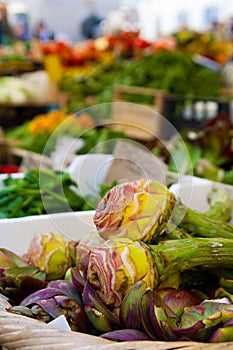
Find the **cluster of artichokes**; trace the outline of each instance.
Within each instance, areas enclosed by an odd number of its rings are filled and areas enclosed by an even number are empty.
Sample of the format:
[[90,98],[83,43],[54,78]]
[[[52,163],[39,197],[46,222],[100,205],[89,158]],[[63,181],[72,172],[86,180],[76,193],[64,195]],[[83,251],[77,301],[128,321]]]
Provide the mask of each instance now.
[[67,242],[63,237],[50,233],[34,237],[25,256],[21,258],[12,252],[5,249],[0,249],[0,292],[7,296],[12,306],[8,311],[19,313],[48,322],[64,314],[72,330],[101,336],[105,338],[119,341],[130,340],[190,340],[203,342],[214,342],[233,341],[233,226],[228,223],[232,210],[232,201],[228,192],[222,188],[217,188],[212,191],[209,198],[210,208],[204,214],[183,205],[164,185],[153,180],[140,179],[136,181],[115,185],[100,201],[94,215],[95,229],[78,242]]

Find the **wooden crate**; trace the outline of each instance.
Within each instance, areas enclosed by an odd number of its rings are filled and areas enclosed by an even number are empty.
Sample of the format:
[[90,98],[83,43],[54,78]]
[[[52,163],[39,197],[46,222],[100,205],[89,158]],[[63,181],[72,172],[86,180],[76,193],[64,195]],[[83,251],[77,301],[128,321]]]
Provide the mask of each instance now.
[[[155,89],[136,86],[117,86],[114,92],[112,108],[112,120],[114,129],[125,131],[126,136],[135,139],[147,141],[162,137],[162,117],[164,102],[164,96],[167,94],[163,91]],[[128,101],[126,96],[150,96],[152,99],[152,104],[141,104]]]

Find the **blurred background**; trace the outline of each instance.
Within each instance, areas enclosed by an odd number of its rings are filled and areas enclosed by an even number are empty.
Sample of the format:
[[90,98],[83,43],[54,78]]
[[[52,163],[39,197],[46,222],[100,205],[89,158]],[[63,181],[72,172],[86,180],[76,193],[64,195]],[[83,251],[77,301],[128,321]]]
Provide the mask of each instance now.
[[200,30],[218,29],[227,30],[231,25],[233,13],[233,2],[226,0],[199,0],[193,1],[177,0],[179,1],[167,0],[162,1],[156,0],[123,0],[119,1],[115,0],[35,0],[22,0],[18,1],[12,0],[5,0],[4,2],[8,8],[10,22],[18,32],[24,27],[24,35],[31,36],[35,33],[36,28],[42,21],[48,30],[55,35],[61,35],[72,41],[78,41],[83,39],[82,22],[91,15],[94,15],[101,20],[110,20],[113,25],[120,25],[120,21],[127,20],[132,24],[132,22],[140,28],[142,36],[149,40],[153,40],[160,35],[168,34],[178,30],[183,26],[187,26],[193,29]]
[[[159,140],[170,141],[178,131],[185,140],[189,130],[198,133],[214,125],[214,139],[213,146],[218,152],[209,160],[214,167],[211,173],[212,179],[218,180],[219,168],[225,160],[224,169],[231,172],[229,183],[233,183],[232,154],[233,88],[233,2],[228,0],[176,0],[18,0],[1,0],[0,8],[0,140],[10,153],[14,153],[18,156],[17,165],[31,152],[37,160],[45,153],[45,147],[52,134],[54,143],[60,144],[56,163],[61,157],[60,151],[66,149],[63,142],[73,142],[73,137],[79,138],[85,129],[93,129],[82,140],[83,145],[78,152],[84,154],[94,150],[98,141],[108,139],[120,134],[138,141],[150,149],[156,148]],[[69,129],[64,128],[60,134],[54,132],[70,115],[75,115]],[[54,145],[50,144],[46,151],[46,156],[55,158]],[[224,124],[224,135],[216,134],[217,124],[221,130]],[[2,156],[0,163],[15,161]],[[140,111],[142,106],[150,107],[149,111]],[[221,144],[222,139],[228,140],[227,146]],[[108,131],[103,127],[103,123],[109,123]],[[27,162],[27,167],[32,167],[33,161]],[[131,127],[126,128],[123,122],[127,122]],[[70,136],[69,141],[60,136]],[[163,121],[158,117],[158,113],[164,117]],[[133,109],[132,102],[139,107]],[[221,152],[228,155],[222,158]]]

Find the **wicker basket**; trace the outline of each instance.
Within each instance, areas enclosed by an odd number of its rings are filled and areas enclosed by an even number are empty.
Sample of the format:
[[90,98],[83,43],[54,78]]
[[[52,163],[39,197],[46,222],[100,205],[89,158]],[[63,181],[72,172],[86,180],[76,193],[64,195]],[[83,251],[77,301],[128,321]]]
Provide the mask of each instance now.
[[40,350],[44,349],[49,350],[102,350],[131,350],[135,349],[160,350],[173,350],[177,349],[188,350],[213,350],[221,348],[222,350],[233,349],[233,342],[217,344],[189,342],[172,342],[150,341],[144,341],[114,342],[107,340],[98,337],[76,332],[69,332],[61,331],[53,327],[39,321],[23,316],[7,312],[6,309],[9,305],[4,299],[0,297],[0,344],[4,350]]

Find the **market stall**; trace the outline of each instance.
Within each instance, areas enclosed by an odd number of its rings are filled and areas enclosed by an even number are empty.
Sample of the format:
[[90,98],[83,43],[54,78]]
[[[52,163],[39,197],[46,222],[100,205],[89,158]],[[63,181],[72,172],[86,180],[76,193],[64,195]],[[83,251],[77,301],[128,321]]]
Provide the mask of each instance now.
[[[194,32],[179,33],[150,42],[140,37],[140,32],[122,32],[77,44],[69,44],[55,40],[30,46],[27,55],[39,58],[40,68],[32,72],[19,72],[15,75],[0,77],[0,121],[1,129],[0,157],[0,315],[0,345],[7,349],[33,349],[48,348],[75,349],[89,348],[104,349],[154,348],[215,349],[220,345],[229,349],[232,345],[233,295],[232,259],[233,231],[232,97],[230,81],[223,78],[223,68],[230,59],[233,50],[231,42],[218,42],[210,35]],[[24,108],[31,109],[29,116]]]

